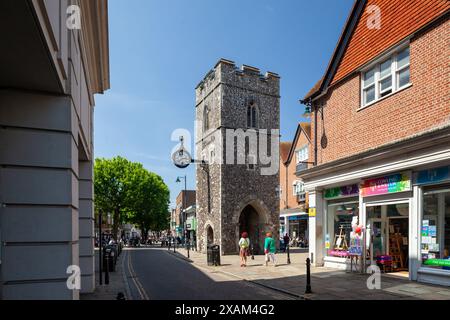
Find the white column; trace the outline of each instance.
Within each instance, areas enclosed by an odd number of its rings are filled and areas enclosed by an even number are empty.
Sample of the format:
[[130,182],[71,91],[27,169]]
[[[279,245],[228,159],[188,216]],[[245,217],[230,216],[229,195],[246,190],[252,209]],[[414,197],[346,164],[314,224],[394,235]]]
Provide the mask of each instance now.
[[315,190],[309,192],[309,200],[310,208],[316,208],[316,217],[309,217],[309,247],[310,257],[313,256],[313,266],[323,266],[324,254],[325,254],[324,245],[324,204],[323,195],[321,191]]
[[284,216],[285,232],[286,233],[289,235],[289,220],[287,216]]
[[413,197],[410,201],[410,208],[409,231],[409,268],[410,280],[417,280],[417,272],[421,265],[420,237],[421,218],[422,206],[422,197],[423,193],[422,189],[418,186],[414,186],[413,191]]

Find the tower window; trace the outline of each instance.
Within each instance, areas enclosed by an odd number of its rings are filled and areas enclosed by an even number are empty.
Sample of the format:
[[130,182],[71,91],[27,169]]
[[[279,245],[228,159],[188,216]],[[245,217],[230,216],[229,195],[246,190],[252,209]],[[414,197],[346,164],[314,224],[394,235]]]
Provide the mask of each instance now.
[[210,126],[210,118],[209,120],[210,114],[210,110],[208,106],[205,106],[203,114],[203,132],[205,132],[209,130]]
[[256,106],[254,102],[252,101],[248,107],[247,110],[247,127],[252,128],[257,128],[258,120],[258,111]]

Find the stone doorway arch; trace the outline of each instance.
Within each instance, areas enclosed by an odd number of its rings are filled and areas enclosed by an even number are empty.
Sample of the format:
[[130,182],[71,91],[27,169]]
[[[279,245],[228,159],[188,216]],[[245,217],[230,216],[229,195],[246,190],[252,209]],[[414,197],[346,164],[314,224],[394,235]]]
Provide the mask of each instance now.
[[[265,234],[269,231],[273,232],[268,209],[262,201],[254,197],[249,196],[242,201],[235,215],[237,219],[235,221],[237,228],[236,232],[239,238],[244,231],[248,233],[253,251],[255,255],[264,254],[264,244]],[[239,250],[238,245],[235,250]]]

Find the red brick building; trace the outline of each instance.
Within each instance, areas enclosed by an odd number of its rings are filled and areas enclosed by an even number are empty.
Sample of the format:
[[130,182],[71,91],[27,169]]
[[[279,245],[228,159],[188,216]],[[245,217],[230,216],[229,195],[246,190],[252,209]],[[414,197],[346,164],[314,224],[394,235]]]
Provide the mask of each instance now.
[[297,172],[300,172],[308,168],[309,157],[310,141],[310,123],[299,123],[294,138],[293,142],[281,142],[280,147],[280,235],[289,234],[291,239],[300,238],[305,244],[308,237],[308,199],[304,187],[303,181],[297,177]]
[[[450,237],[450,45],[449,2],[440,0],[370,0],[355,2],[324,76],[301,101],[311,113],[311,160],[316,164],[300,174],[308,191],[311,210],[310,223],[310,248],[315,264],[348,269],[349,254],[361,254],[359,261],[364,268],[373,263],[383,267],[384,259],[391,261],[393,271],[402,273],[414,280],[450,285],[449,257]],[[361,233],[354,233],[356,225],[361,227]]]

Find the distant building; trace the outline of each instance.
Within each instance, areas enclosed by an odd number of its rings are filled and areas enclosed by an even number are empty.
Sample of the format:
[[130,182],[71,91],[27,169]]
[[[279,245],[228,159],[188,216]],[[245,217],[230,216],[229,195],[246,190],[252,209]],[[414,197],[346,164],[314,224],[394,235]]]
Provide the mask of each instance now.
[[310,160],[310,123],[303,122],[298,124],[293,142],[280,142],[280,186],[279,190],[280,196],[280,231],[281,235],[288,234],[292,239],[300,238],[306,246],[308,235],[308,199],[302,179],[298,178],[297,174],[308,168]]
[[179,193],[176,199],[175,218],[176,225],[175,228],[175,235],[181,238],[186,235],[186,226],[187,218],[185,210],[190,207],[196,204],[196,190],[184,190]]

